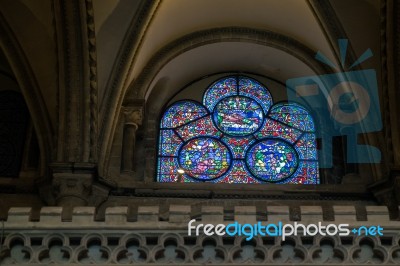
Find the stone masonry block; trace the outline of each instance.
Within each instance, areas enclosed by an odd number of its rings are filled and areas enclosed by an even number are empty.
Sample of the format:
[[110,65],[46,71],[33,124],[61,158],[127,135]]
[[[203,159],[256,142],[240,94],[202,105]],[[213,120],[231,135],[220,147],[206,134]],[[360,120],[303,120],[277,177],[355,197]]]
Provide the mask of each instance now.
[[61,215],[62,217],[62,207],[42,207],[40,213],[40,223],[45,223],[50,225],[60,223],[62,220]]
[[105,222],[108,223],[112,224],[113,223],[125,223],[127,222],[128,208],[129,207],[123,206],[119,207],[108,207],[105,212]]
[[224,219],[224,210],[222,206],[202,206],[202,221],[203,223],[207,223],[216,224],[223,223]]
[[290,220],[289,213],[289,206],[267,206],[267,218],[269,223],[276,223],[280,221],[284,222],[288,222]]
[[191,207],[190,205],[170,205],[169,212],[169,222],[172,223],[179,223],[188,222],[190,221]]
[[335,221],[356,221],[356,211],[354,206],[333,206]]
[[251,224],[255,224],[257,219],[256,218],[256,206],[235,206],[234,209],[234,220],[241,224],[245,224],[246,223]]
[[74,223],[78,223],[83,225],[88,224],[90,224],[94,222],[95,211],[95,207],[75,207],[73,210],[72,218],[72,222]]
[[158,222],[159,218],[159,206],[139,206],[138,209],[138,222]]
[[13,207],[9,209],[8,214],[7,223],[11,225],[12,224],[24,224],[30,221],[31,213],[31,208],[27,207],[26,208],[18,207]]
[[390,220],[389,216],[389,212],[387,206],[366,206],[367,218],[368,221],[371,222],[377,222],[388,221]]
[[323,220],[323,214],[322,207],[320,206],[300,206],[301,214],[301,221],[308,222],[316,223],[320,221],[322,222]]

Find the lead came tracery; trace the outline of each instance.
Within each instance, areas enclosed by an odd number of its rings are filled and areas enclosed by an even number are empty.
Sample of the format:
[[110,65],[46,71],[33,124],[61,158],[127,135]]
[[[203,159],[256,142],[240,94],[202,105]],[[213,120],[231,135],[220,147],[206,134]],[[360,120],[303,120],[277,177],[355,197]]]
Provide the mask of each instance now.
[[[295,103],[280,103],[273,105],[272,97],[267,88],[252,78],[241,76],[229,76],[216,81],[205,91],[202,104],[192,100],[180,101],[174,103],[166,110],[161,120],[159,138],[157,177],[157,182],[203,182],[226,183],[272,183],[319,184],[318,163],[315,134],[315,128],[312,117],[305,108]],[[177,170],[183,170],[181,174]]]

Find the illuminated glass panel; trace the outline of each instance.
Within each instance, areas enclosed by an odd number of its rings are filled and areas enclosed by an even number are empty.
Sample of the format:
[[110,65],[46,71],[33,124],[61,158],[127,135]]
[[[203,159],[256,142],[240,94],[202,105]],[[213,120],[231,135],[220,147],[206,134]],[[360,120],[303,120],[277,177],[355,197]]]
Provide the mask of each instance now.
[[277,183],[282,184],[319,184],[318,163],[317,161],[304,161],[300,160],[299,163],[298,167],[296,171],[291,178],[289,178]]
[[163,182],[257,183],[300,184],[319,184],[318,162],[314,122],[308,111],[300,105],[290,103],[281,103],[274,105],[270,94],[266,87],[253,79],[241,76],[230,76],[214,82],[205,92],[203,98],[203,104],[190,100],[177,102],[169,107],[165,112],[160,125],[158,155],[157,180]]
[[230,77],[219,80],[212,85],[211,85],[209,89],[207,89],[204,95],[203,99],[203,103],[208,109],[208,110],[212,111],[217,103],[222,99],[233,95],[237,95],[237,78],[235,77]]
[[306,133],[296,142],[295,147],[298,152],[300,159],[309,160],[317,160],[317,155],[316,142],[315,135],[310,133]]
[[187,175],[197,179],[205,180],[209,180],[217,178],[223,175],[229,169],[231,162],[231,156],[227,147],[217,139],[200,137],[191,140],[183,146],[178,159],[181,169],[183,169]]
[[272,108],[269,116],[274,119],[281,122],[286,124],[294,128],[299,129],[303,131],[312,132],[315,130],[313,120],[310,114],[302,107],[296,104],[278,104]]
[[282,123],[270,119],[266,119],[265,123],[261,130],[256,134],[257,139],[262,139],[268,137],[277,138],[285,140],[291,143],[295,143],[298,138],[302,135],[302,132]]
[[297,168],[298,161],[296,152],[291,145],[280,140],[272,139],[267,139],[256,144],[250,148],[246,157],[246,163],[251,173],[258,178],[265,181],[274,182],[280,181],[292,175]]
[[181,146],[182,142],[182,141],[178,136],[173,130],[162,130],[161,129],[160,134],[159,155],[166,156],[177,156],[178,154],[179,147]]
[[252,136],[248,137],[238,138],[234,137],[224,136],[222,140],[230,149],[235,159],[241,159],[245,158],[245,153],[247,150],[250,144],[252,144],[255,140]]
[[215,183],[262,183],[261,181],[253,177],[251,173],[250,172],[246,170],[245,163],[241,160],[235,160],[234,159],[232,168],[223,178],[215,180]]
[[247,96],[248,97],[252,98],[257,101],[261,104],[266,114],[268,112],[272,104],[272,98],[270,92],[263,86],[259,83],[253,79],[247,78],[242,76],[239,80],[239,95]]
[[263,122],[263,112],[261,106],[255,101],[249,98],[245,97],[235,96],[231,96],[233,97],[226,98],[222,100],[217,104],[213,113],[213,118],[214,122],[219,130],[226,134],[233,136],[245,136],[253,133],[257,131],[261,126]]
[[210,116],[208,116],[192,122],[186,125],[181,127],[176,130],[177,132],[185,141],[194,137],[201,136],[210,136],[217,137],[221,136],[222,133],[214,126],[212,120]]
[[158,160],[158,181],[161,182],[177,182],[178,180],[178,171],[177,162],[176,158],[172,157],[159,157]]
[[207,115],[207,110],[203,106],[196,102],[192,101],[181,101],[174,104],[167,109],[164,114],[161,123],[161,128],[175,128],[190,122],[203,116]]

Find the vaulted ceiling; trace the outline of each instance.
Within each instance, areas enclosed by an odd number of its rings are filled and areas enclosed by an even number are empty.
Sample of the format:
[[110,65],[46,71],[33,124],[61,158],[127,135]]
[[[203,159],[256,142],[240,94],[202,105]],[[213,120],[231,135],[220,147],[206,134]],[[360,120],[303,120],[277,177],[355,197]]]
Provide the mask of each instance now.
[[[337,38],[348,38],[352,46],[353,59],[370,47],[376,56],[380,50],[380,18],[379,14],[380,0],[332,0],[328,1],[306,0],[166,0],[159,1],[137,0],[80,0],[82,32],[95,31],[90,44],[96,48],[89,52],[97,58],[96,66],[91,68],[97,78],[99,121],[99,128],[106,127],[113,118],[109,113],[117,113],[125,97],[141,98],[158,97],[160,102],[165,101],[188,82],[213,73],[228,71],[243,71],[268,76],[283,82],[287,79],[316,73],[314,54],[319,51],[338,64]],[[0,21],[4,31],[9,33],[8,39],[2,38],[1,45],[4,55],[0,57],[2,79],[15,75],[14,81],[18,83],[21,77],[15,70],[18,66],[12,59],[13,55],[6,43],[14,40],[13,45],[26,61],[44,104],[53,131],[55,131],[58,119],[59,91],[65,59],[61,55],[67,47],[60,47],[60,40],[66,41],[67,36],[57,28],[63,16],[63,9],[54,8],[62,1],[42,0],[0,0]],[[379,55],[365,63],[365,67],[379,69]],[[81,43],[75,46],[87,51],[88,43]],[[84,23],[91,18],[95,21],[87,27]]]

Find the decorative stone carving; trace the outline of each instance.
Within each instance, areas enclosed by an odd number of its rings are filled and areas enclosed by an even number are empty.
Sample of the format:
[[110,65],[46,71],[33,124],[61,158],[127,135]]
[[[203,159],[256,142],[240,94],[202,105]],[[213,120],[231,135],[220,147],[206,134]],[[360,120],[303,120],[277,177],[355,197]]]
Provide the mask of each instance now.
[[83,174],[61,173],[55,173],[53,182],[55,196],[57,205],[62,206],[70,207],[77,206],[84,206],[88,205],[88,199],[91,193],[91,186],[93,178],[91,174]]
[[[97,118],[98,114],[97,97],[97,69],[95,43],[95,35],[93,26],[92,5],[91,1],[53,1],[54,5],[55,23],[55,28],[58,33],[56,38],[59,55],[60,68],[59,66],[59,75],[58,128],[57,159],[58,162],[96,162],[97,154]],[[84,13],[86,16],[86,21],[81,20]]]
[[92,206],[99,206],[103,203],[108,199],[109,192],[109,188],[105,186],[98,183],[94,183],[91,188],[91,196],[89,199],[89,205]]
[[332,236],[313,236],[306,240],[300,236],[292,236],[283,241],[279,238],[264,238],[256,237],[251,241],[246,241],[244,236],[234,238],[230,237],[212,236],[189,237],[184,233],[159,230],[151,232],[129,233],[118,231],[96,232],[93,228],[78,232],[67,231],[58,233],[41,231],[33,233],[8,231],[0,253],[0,262],[4,265],[62,265],[86,265],[90,264],[113,265],[131,264],[140,265],[175,265],[179,263],[194,265],[218,264],[225,265],[297,265],[301,264],[306,265],[369,265],[373,264],[388,265],[399,265],[399,234],[391,233],[382,238],[375,236],[353,236],[349,238],[344,238]]
[[98,94],[97,71],[97,63],[96,40],[96,36],[93,5],[93,0],[85,0],[86,8],[86,17],[87,35],[88,59],[90,74],[89,72],[90,100],[90,154],[89,161],[93,162],[97,160],[97,148],[98,126]]
[[[188,236],[186,223],[177,223],[177,214],[182,215],[189,219],[196,219],[195,224],[206,223],[218,224],[233,222],[229,217],[223,217],[224,207],[212,206],[204,206],[199,214],[190,214],[190,205],[171,205],[169,209],[169,217],[162,217],[158,206],[137,206],[138,220],[128,220],[129,207],[110,207],[106,209],[104,217],[95,219],[95,207],[80,207],[74,208],[71,221],[63,221],[61,216],[65,209],[56,207],[44,207],[40,212],[40,221],[31,219],[31,208],[11,208],[4,224],[5,239],[0,248],[0,262],[6,265],[44,265],[64,263],[70,265],[94,264],[111,265],[127,264],[144,265],[174,265],[178,263],[197,265],[216,263],[227,265],[295,265],[301,263],[305,265],[323,265],[327,264],[338,265],[383,264],[400,265],[400,247],[399,221],[389,220],[387,208],[380,206],[367,206],[367,220],[357,221],[355,208],[351,206],[334,206],[334,223],[348,223],[352,226],[365,226],[376,225],[377,221],[383,227],[388,229],[383,236],[359,235],[340,236],[318,235],[305,237],[301,234],[289,236],[283,242],[281,237],[256,236],[248,242],[245,235],[233,237],[212,235]],[[233,206],[235,211],[235,220],[245,218],[242,222],[255,220],[272,223],[279,221],[289,222],[289,206],[267,206],[268,220],[256,218],[255,206]],[[323,223],[327,221],[321,217],[321,209],[316,206],[299,206],[300,221],[305,224],[319,220]],[[210,215],[215,215],[216,219],[210,219]]]
[[108,198],[109,190],[108,188],[94,181],[95,173],[95,166],[91,164],[60,164],[52,164],[53,172],[53,181],[52,185],[53,187],[52,196],[56,205],[65,207],[72,211],[72,207],[92,205],[90,206],[98,206]]

